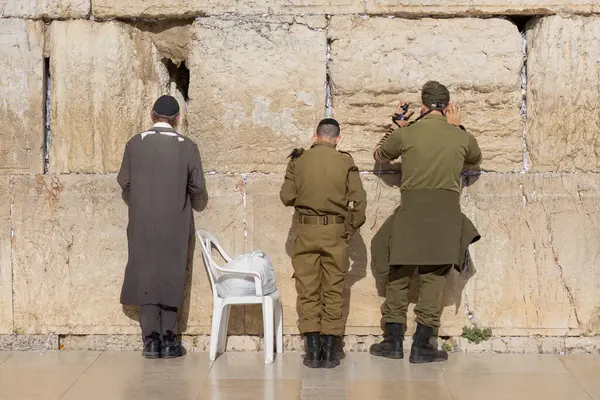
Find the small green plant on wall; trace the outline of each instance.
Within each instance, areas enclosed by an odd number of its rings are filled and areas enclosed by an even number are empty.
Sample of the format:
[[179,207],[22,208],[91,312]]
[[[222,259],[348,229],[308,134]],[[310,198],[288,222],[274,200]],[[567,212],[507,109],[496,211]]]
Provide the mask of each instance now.
[[464,326],[462,332],[462,337],[466,339],[471,343],[479,344],[483,341],[489,340],[492,336],[492,331],[490,328],[486,328],[482,329],[475,326],[471,327]]
[[453,346],[450,340],[446,340],[448,341],[444,341],[442,345],[442,350],[446,351],[447,352],[452,352],[453,350]]

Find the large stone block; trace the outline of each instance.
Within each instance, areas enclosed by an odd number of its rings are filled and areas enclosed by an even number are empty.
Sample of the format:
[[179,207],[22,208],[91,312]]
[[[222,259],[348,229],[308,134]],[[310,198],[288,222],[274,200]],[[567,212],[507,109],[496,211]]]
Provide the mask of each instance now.
[[13,319],[12,300],[13,296],[12,283],[11,244],[11,212],[10,179],[7,175],[0,177],[0,226],[2,227],[0,231],[0,334],[7,334],[13,332]]
[[0,17],[37,18],[54,18],[58,19],[79,18],[83,18],[89,15],[91,7],[91,0],[0,0]]
[[42,173],[44,168],[44,92],[45,88],[44,38],[44,23],[40,21],[35,22],[16,19],[0,19],[0,69],[2,73],[0,80],[0,121],[2,121],[2,131],[0,145],[0,172],[5,173]]
[[430,19],[410,20],[394,18],[368,18],[343,16],[331,18],[328,34],[332,41],[330,73],[333,87],[333,115],[340,121],[347,140],[340,145],[352,153],[362,169],[373,169],[372,150],[391,123],[391,117],[401,99],[409,100],[416,110],[420,104],[420,89],[427,80],[437,80],[447,85],[451,93],[451,100],[462,107],[463,123],[477,138],[484,154],[483,169],[497,171],[520,171],[523,167],[523,121],[519,111],[522,103],[521,74],[523,64],[522,39],[516,26],[506,20],[494,19]]
[[127,243],[126,238],[127,210],[121,199],[115,175],[71,175],[67,176],[30,176],[13,178],[13,221],[14,315],[16,332],[32,334],[47,333],[103,333],[117,329],[121,332],[135,333],[135,326],[124,314],[119,303],[120,286],[127,257]]
[[124,1],[110,0],[93,0],[93,15],[102,18],[125,17],[147,17],[151,18],[188,17],[195,17],[201,15],[215,15],[227,13],[256,15],[277,14],[314,14],[337,13],[359,13],[365,10],[364,0],[308,0],[298,1],[276,0],[255,0],[245,1],[221,0],[178,0],[166,2],[162,0],[128,0]]
[[575,2],[564,0],[480,0],[473,1],[465,0],[453,1],[449,3],[442,0],[367,0],[367,12],[371,14],[378,13],[385,14],[392,13],[426,15],[480,15],[484,14],[493,15],[519,14],[526,15],[540,15],[560,12],[567,13],[590,13],[600,11],[597,1],[593,0],[579,0]]
[[[399,204],[400,196],[397,186],[398,180],[396,175],[388,175],[381,178],[373,175],[362,175],[363,184],[368,195],[367,221],[351,242],[349,257],[350,266],[345,283],[344,296],[345,300],[344,311],[346,318],[346,334],[380,334],[380,307],[383,301],[381,285],[375,279],[371,264],[371,240],[384,222]],[[282,296],[284,311],[284,332],[297,333],[296,295],[291,258],[296,231],[293,209],[284,207],[279,199],[279,190],[283,180],[283,175],[256,176],[252,175],[248,178],[247,192],[248,250],[260,249],[269,254],[277,274],[277,284]],[[444,324],[441,333],[458,335],[465,322],[461,293],[464,286],[463,278],[454,273],[444,294]],[[246,312],[246,333],[256,334],[262,332],[262,318],[260,308],[252,308]],[[411,302],[416,300],[417,280],[410,295]],[[414,328],[412,311],[414,306],[409,309],[410,329]]]
[[503,335],[535,334],[544,335],[561,335],[598,334],[600,330],[600,301],[597,295],[600,279],[595,273],[600,246],[595,238],[600,234],[600,175],[537,175],[492,175],[484,176],[465,190],[464,208],[482,235],[482,240],[474,246],[471,252],[476,273],[472,279],[475,295],[470,304],[476,323],[494,328],[496,334]]
[[262,172],[284,171],[287,156],[294,147],[308,145],[317,123],[325,115],[326,43],[324,17],[288,17],[248,18],[239,20],[210,18],[195,20],[192,38],[193,43],[189,63],[191,73],[190,90],[190,136],[202,143],[203,157],[207,170],[221,171]]
[[[12,260],[14,271],[14,308],[15,332],[33,334],[45,333],[68,334],[139,334],[136,309],[120,306],[119,299],[124,270],[127,260],[127,241],[126,237],[127,209],[122,201],[115,175],[73,175],[26,176],[13,178],[13,217],[14,234],[12,250]],[[217,235],[228,249],[235,249],[243,243],[242,222],[242,195],[237,179],[229,177],[208,176],[207,183],[210,199],[206,210],[196,216],[196,228],[209,230]],[[212,294],[202,259],[200,246],[196,244],[191,279],[183,308],[184,328],[191,333],[209,333],[212,313]],[[238,310],[231,324],[233,332],[243,331],[243,317]]]
[[[150,110],[155,99],[162,94],[176,94],[167,69],[150,38],[154,35],[120,22],[66,21],[54,21],[51,26],[50,40],[52,97],[51,102],[51,122],[50,171],[54,173],[69,173],[116,172],[119,168],[125,144],[129,138],[150,126]],[[183,111],[186,106],[178,95]]]
[[598,72],[600,57],[596,43],[597,38],[600,33],[600,17],[572,17],[566,18],[555,16],[541,19],[530,25],[527,34],[528,57],[527,66],[528,83],[527,102],[527,141],[528,151],[535,171],[600,172],[600,159],[596,156],[600,150],[600,138],[598,128],[600,120],[597,110],[600,106],[600,79]]

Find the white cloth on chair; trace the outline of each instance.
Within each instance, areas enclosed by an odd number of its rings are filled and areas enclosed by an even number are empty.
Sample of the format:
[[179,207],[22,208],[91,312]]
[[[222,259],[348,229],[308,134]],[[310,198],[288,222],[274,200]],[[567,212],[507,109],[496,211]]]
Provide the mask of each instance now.
[[[262,251],[258,250],[245,254],[236,257],[226,264],[225,268],[240,271],[247,271],[256,272],[261,275],[262,289],[263,295],[269,295],[277,290],[275,274],[273,267],[268,256]],[[256,296],[256,287],[254,278],[250,277],[222,276],[218,278],[218,283],[216,286],[218,294],[222,297],[241,296]]]

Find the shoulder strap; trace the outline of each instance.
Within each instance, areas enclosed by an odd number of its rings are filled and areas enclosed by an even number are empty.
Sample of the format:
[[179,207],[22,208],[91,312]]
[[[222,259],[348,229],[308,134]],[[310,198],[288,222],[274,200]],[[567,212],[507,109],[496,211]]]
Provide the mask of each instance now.
[[299,157],[303,154],[304,150],[303,148],[297,148],[292,151],[292,153],[287,157],[294,159]]
[[339,152],[348,156],[352,159],[352,155],[348,152],[340,150],[338,150]]

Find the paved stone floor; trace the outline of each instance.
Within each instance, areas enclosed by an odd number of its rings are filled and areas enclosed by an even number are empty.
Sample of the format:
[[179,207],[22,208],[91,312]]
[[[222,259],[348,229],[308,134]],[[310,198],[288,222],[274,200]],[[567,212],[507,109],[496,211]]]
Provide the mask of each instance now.
[[301,366],[301,353],[285,353],[270,365],[264,365],[262,353],[226,353],[211,364],[206,353],[190,353],[183,358],[172,360],[145,360],[136,352],[0,352],[0,399],[5,400],[164,400],[210,399],[219,400],[301,399],[320,400],[354,399],[360,400],[408,399],[429,400],[459,399],[490,400],[498,399],[559,400],[600,399],[600,356],[574,355],[564,356],[544,355],[452,354],[448,362],[440,364],[412,365],[406,360],[391,360],[375,358],[365,353],[349,353],[338,368],[331,370],[311,370]]

